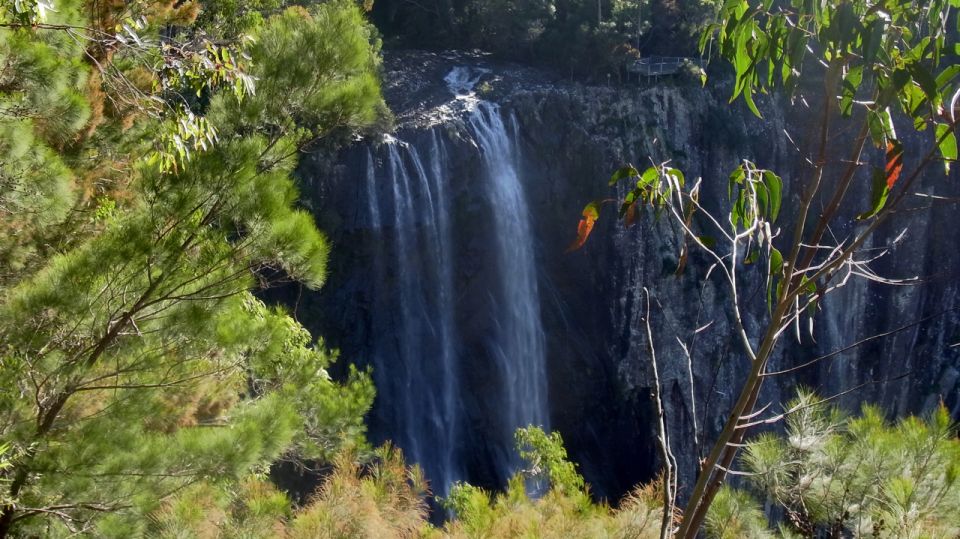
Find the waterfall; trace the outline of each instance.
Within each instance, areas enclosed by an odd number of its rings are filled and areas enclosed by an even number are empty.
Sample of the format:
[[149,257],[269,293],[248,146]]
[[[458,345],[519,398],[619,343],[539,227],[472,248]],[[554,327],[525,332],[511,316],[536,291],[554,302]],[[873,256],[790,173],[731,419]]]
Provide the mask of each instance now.
[[[453,320],[452,267],[448,200],[444,193],[444,174],[441,142],[434,137],[434,146],[429,148],[430,162],[426,167],[417,147],[393,139],[386,144],[385,173],[390,184],[392,221],[391,252],[378,253],[374,270],[375,283],[369,283],[375,294],[393,294],[393,301],[374,307],[374,341],[371,345],[378,395],[388,409],[389,438],[404,450],[410,461],[421,464],[433,484],[435,494],[445,494],[447,486],[460,477],[459,465],[455,458],[460,404],[457,398],[456,333]],[[375,195],[376,163],[371,153],[367,161],[367,195]],[[380,202],[369,200],[370,223],[376,223],[381,217]]]
[[[509,131],[497,106],[476,99],[468,110],[465,125],[480,170],[471,171],[469,188],[454,193],[456,178],[449,162],[447,134],[436,128],[407,142],[388,137],[383,145],[370,149],[365,156],[366,175],[361,192],[367,197],[368,225],[381,238],[372,261],[371,282],[364,285],[370,292],[372,329],[368,350],[379,395],[375,409],[377,438],[391,440],[403,450],[409,462],[421,465],[434,493],[443,497],[454,481],[471,479],[467,459],[482,444],[497,481],[504,482],[518,467],[514,448],[514,429],[532,424],[547,427],[548,418],[544,344],[530,216],[521,181],[516,123],[508,116]],[[482,308],[462,306],[457,270],[467,267],[484,283]],[[458,195],[494,217],[488,227],[462,226],[453,210]],[[458,326],[464,318],[489,328],[481,345],[462,343]],[[465,260],[459,247],[480,241],[487,247],[483,260]],[[464,99],[466,74],[457,75],[459,98]],[[467,366],[492,381],[480,382],[466,374]]]
[[512,436],[514,429],[532,424],[547,427],[547,412],[544,338],[541,321],[533,240],[529,211],[518,173],[516,147],[503,122],[498,107],[482,101],[470,117],[470,125],[481,149],[486,179],[485,189],[495,217],[492,223],[501,290],[497,302],[497,331],[494,343],[499,368],[504,375],[505,401],[502,406],[506,417],[507,436]]

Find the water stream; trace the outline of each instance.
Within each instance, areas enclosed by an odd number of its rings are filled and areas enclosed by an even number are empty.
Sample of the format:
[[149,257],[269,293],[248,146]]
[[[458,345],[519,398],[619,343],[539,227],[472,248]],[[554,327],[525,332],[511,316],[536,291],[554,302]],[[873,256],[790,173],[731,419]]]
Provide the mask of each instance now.
[[[378,394],[377,413],[386,432],[381,435],[403,449],[409,461],[421,464],[435,494],[445,495],[453,482],[469,478],[467,440],[483,440],[501,482],[517,469],[513,438],[514,429],[531,424],[547,427],[548,417],[544,345],[533,236],[520,171],[515,122],[495,105],[476,99],[471,89],[480,75],[456,70],[446,78],[456,99],[470,101],[465,118],[465,131],[472,140],[481,170],[469,173],[483,182],[457,195],[484,207],[493,217],[488,229],[490,261],[465,261],[457,249],[471,229],[455,225],[454,177],[448,158],[446,135],[437,128],[411,142],[390,138],[367,152],[364,190],[369,226],[382,236],[381,247],[374,255],[371,288],[374,304],[372,342],[368,343]],[[455,287],[457,268],[472,263],[487,287],[486,312],[464,312]],[[470,349],[461,341],[457,320],[483,318],[491,329],[481,351]],[[485,358],[480,370],[489,372],[494,387],[479,387],[466,377],[465,361],[476,361],[476,357]],[[480,408],[493,417],[467,417],[465,401],[485,403]]]

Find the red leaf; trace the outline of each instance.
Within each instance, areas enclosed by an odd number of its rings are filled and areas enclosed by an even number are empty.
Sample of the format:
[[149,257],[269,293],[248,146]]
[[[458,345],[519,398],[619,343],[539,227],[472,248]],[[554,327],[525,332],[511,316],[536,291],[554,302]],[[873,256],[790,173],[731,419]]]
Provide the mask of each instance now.
[[596,221],[599,216],[599,203],[595,201],[588,204],[583,210],[582,215],[583,216],[578,225],[577,237],[571,245],[567,248],[566,253],[580,249],[585,243],[591,232]]
[[637,201],[635,201],[629,205],[626,211],[624,219],[624,223],[626,227],[632,226],[636,222],[637,216],[637,210],[636,212],[637,205]]
[[887,143],[885,174],[886,178],[886,184],[888,189],[892,189],[895,183],[901,174],[903,166],[903,148],[901,143],[897,140],[892,140]]

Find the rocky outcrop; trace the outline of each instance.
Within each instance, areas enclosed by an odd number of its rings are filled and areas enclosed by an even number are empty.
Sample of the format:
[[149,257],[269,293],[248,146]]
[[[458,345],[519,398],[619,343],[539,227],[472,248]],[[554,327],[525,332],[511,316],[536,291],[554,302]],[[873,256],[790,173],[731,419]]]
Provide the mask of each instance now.
[[[481,203],[481,154],[465,123],[465,114],[442,80],[454,65],[476,65],[490,70],[477,81],[478,96],[499,102],[504,117],[515,117],[520,177],[530,212],[545,346],[551,428],[559,430],[596,494],[614,499],[637,482],[650,479],[658,466],[650,392],[652,377],[644,327],[644,288],[649,289],[653,303],[651,319],[672,441],[686,479],[693,476],[701,443],[720,428],[748,365],[731,332],[726,290],[716,278],[706,279],[709,261],[694,253],[681,276],[674,276],[680,247],[668,220],[648,215],[630,229],[617,222],[611,206],[583,250],[567,254],[582,207],[590,200],[611,196],[604,179],[620,164],[670,160],[690,178],[704,178],[702,201],[719,212],[727,203],[726,175],[743,158],[778,171],[785,178],[785,215],[797,204],[790,180],[803,173],[803,160],[783,131],[802,144],[810,109],[769,98],[761,107],[767,117],[757,120],[737,104],[727,104],[728,88],[704,89],[672,79],[619,88],[577,86],[525,68],[493,65],[477,55],[411,53],[393,56],[386,64],[386,92],[401,124],[396,136],[416,146],[431,138],[442,137],[450,170],[451,214],[457,242],[452,276],[463,373],[459,390],[467,426],[457,443],[464,467],[461,478],[492,487],[503,479],[489,472],[495,448],[485,442],[497,408],[483,401],[493,383],[486,360],[490,332],[488,282],[480,268],[491,253],[490,222],[501,217]],[[813,331],[784,340],[772,365],[785,369],[879,333],[909,327],[842,352],[790,376],[771,379],[760,400],[779,404],[801,383],[828,395],[845,392],[838,401],[852,410],[861,402],[877,402],[892,415],[924,412],[942,402],[960,418],[960,316],[957,312],[960,265],[960,237],[954,229],[956,206],[950,201],[916,197],[907,211],[873,238],[872,246],[886,246],[899,237],[892,254],[873,265],[879,275],[922,278],[916,286],[888,286],[855,279],[825,300]],[[379,251],[392,249],[389,236],[372,232],[365,218],[370,194],[364,187],[367,147],[371,140],[346,151],[335,165],[316,157],[302,166],[303,195],[334,243],[330,280],[320,294],[302,294],[296,302],[298,318],[351,361],[369,362],[377,294],[391,294],[389,281],[371,288],[370,270]],[[932,170],[917,191],[949,198],[958,196],[958,179]],[[766,309],[759,275],[748,300],[746,325],[756,334],[763,323]],[[375,441],[390,438],[390,402],[380,398],[370,421]],[[868,178],[859,178],[853,198],[868,201]],[[845,150],[842,138],[832,142],[835,159]],[[920,144],[908,142],[906,167],[911,167],[911,152]]]

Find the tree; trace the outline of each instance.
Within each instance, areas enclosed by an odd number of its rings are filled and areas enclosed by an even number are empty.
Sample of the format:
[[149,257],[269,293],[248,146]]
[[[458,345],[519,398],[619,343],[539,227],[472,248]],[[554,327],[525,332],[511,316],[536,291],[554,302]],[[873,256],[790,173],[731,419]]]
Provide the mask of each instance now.
[[810,536],[826,530],[833,536],[909,537],[951,537],[960,532],[958,513],[960,501],[960,442],[947,410],[941,407],[924,419],[908,417],[891,426],[880,409],[865,405],[859,417],[851,418],[812,393],[801,391],[796,399],[787,405],[786,434],[782,436],[763,434],[748,443],[741,458],[750,492],[723,487],[708,514],[707,527],[717,537],[769,536],[767,521],[752,494],[760,494],[767,504],[775,504],[785,512],[782,535],[795,534]]
[[[712,48],[735,69],[733,100],[740,98],[757,117],[761,115],[753,97],[758,93],[780,92],[795,99],[820,105],[814,137],[800,155],[807,164],[804,176],[785,183],[774,171],[745,160],[728,179],[731,207],[728,215],[715,217],[700,204],[700,180],[688,185],[682,172],[664,163],[641,172],[630,165],[615,172],[609,184],[629,180],[635,184],[620,204],[620,217],[628,224],[635,222],[638,210],[647,205],[668,216],[682,238],[679,272],[687,262],[689,248],[697,249],[711,260],[709,274],[722,281],[730,292],[729,310],[750,369],[728,418],[701,467],[675,535],[689,539],[696,536],[749,428],[778,418],[757,419],[765,410],[754,410],[764,380],[787,371],[771,371],[769,361],[786,332],[806,320],[813,324],[821,298],[855,277],[887,282],[870,269],[878,254],[864,255],[865,243],[881,225],[896,220],[896,212],[929,165],[940,162],[947,168],[957,157],[956,135],[959,67],[948,60],[955,54],[953,4],[943,0],[920,3],[905,1],[754,2],[730,0],[724,3],[717,22],[708,27],[700,41],[701,49]],[[751,333],[743,324],[743,290],[752,263],[755,277],[766,281],[767,311],[759,332]],[[901,117],[911,122],[915,130],[930,133],[928,149],[908,156],[894,126]],[[575,247],[583,244],[600,212],[601,200],[585,207]],[[843,130],[852,131],[848,155],[837,158],[829,148]],[[869,201],[851,199],[851,186],[860,181],[871,182],[872,195]],[[871,166],[864,150],[871,141],[882,152],[883,164]],[[832,232],[844,230],[848,234],[835,239]],[[781,209],[787,224],[779,229]]]
[[[0,227],[5,231],[1,253],[11,261],[0,284],[0,439],[9,446],[0,475],[0,538],[14,533],[50,537],[83,533],[123,537],[141,534],[168,497],[200,484],[223,490],[264,472],[278,458],[329,459],[345,445],[363,445],[363,415],[372,402],[373,388],[367,374],[353,371],[343,383],[331,380],[325,369],[335,357],[282,310],[266,306],[250,292],[280,274],[315,287],[323,283],[328,244],[307,213],[295,207],[297,194],[291,174],[301,149],[380,121],[384,112],[376,77],[377,43],[355,4],[344,0],[286,12],[266,22],[242,51],[213,45],[196,52],[195,28],[166,26],[127,15],[163,13],[168,4],[132,3],[106,15],[90,5],[7,4],[0,35],[0,61],[4,65],[0,104],[0,148],[10,158],[0,162],[0,179],[20,187],[0,192]],[[106,104],[103,117],[91,126],[97,103]],[[117,20],[118,29],[103,27],[103,20]]]

